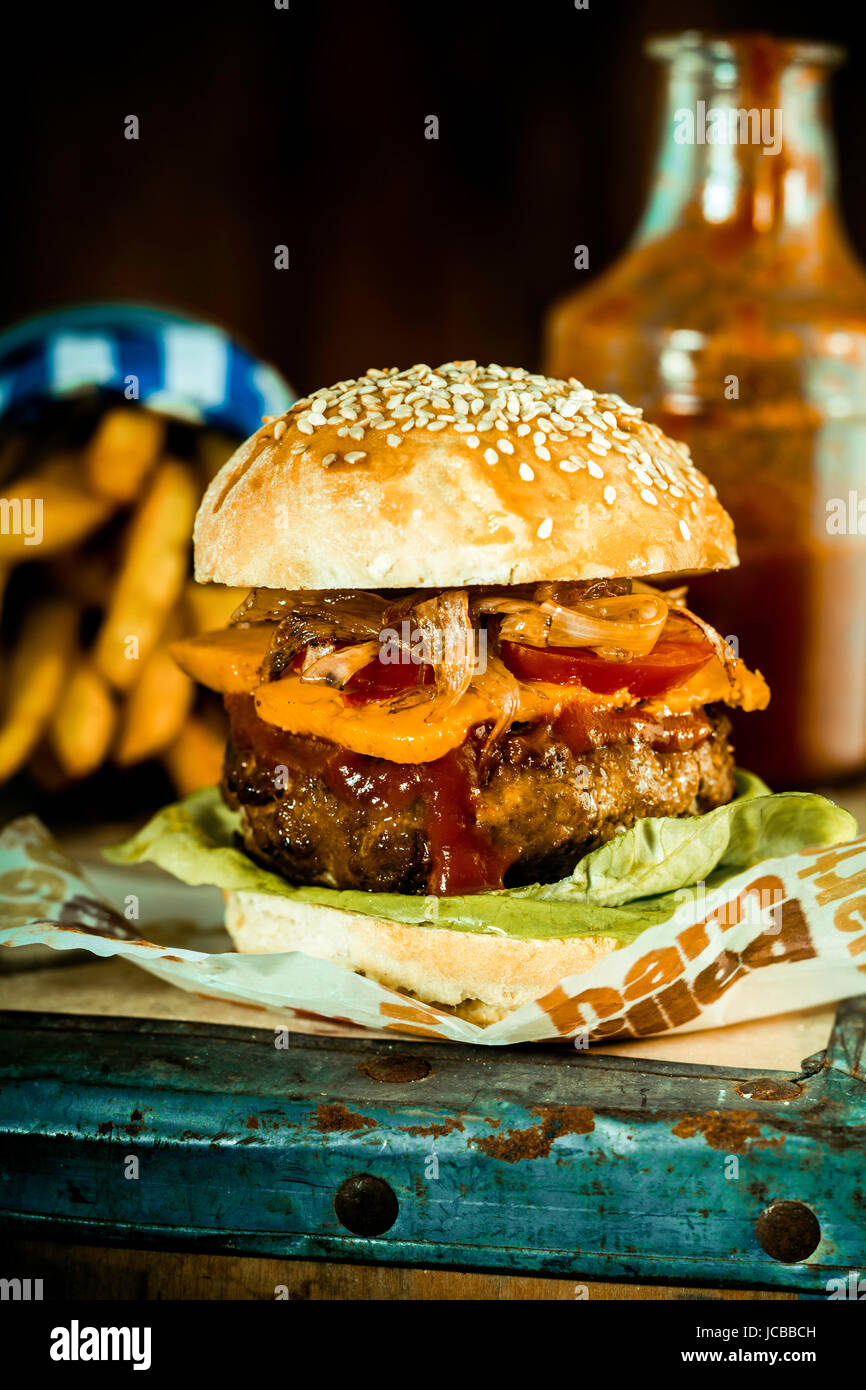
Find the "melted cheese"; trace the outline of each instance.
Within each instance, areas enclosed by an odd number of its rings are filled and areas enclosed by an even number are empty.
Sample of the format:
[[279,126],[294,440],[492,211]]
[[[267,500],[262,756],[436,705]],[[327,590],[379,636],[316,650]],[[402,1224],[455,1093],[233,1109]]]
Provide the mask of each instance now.
[[[227,694],[253,693],[257,712],[264,721],[292,734],[327,739],[355,752],[398,762],[419,763],[435,760],[461,745],[474,727],[497,718],[498,710],[493,702],[478,692],[468,691],[449,712],[432,717],[428,703],[389,713],[379,703],[349,704],[340,692],[322,684],[306,682],[290,672],[277,681],[261,683],[261,669],[273,631],[267,623],[212,632],[173,643],[172,652],[181,668],[198,682]],[[770,697],[764,678],[738,662],[733,686],[715,658],[691,679],[660,698],[641,702],[641,710],[659,715],[684,713],[710,702],[725,702],[748,710],[764,708]],[[555,718],[565,707],[583,703],[597,709],[623,708],[639,703],[625,690],[609,695],[594,694],[580,687],[537,682],[522,684],[516,720],[529,722],[542,718]]]
[[264,624],[208,632],[196,637],[185,638],[172,643],[170,649],[175,660],[184,672],[203,685],[226,694],[247,693],[256,688],[261,683],[261,666],[267,654],[272,636],[272,629]]
[[679,686],[652,700],[644,702],[644,708],[658,714],[684,714],[698,706],[713,703],[722,703],[741,708],[747,712],[763,709],[768,705],[770,698],[769,687],[760,672],[751,672],[740,659],[735,663],[732,682],[719,660],[714,657],[708,664]]
[[[306,683],[294,674],[258,687],[254,693],[257,713],[263,720],[293,734],[321,737],[356,752],[403,763],[431,762],[463,744],[472,728],[497,718],[498,710],[495,704],[472,690],[463,696],[450,711],[432,717],[429,703],[389,713],[374,701],[364,705],[349,705],[339,692],[323,685]],[[538,684],[522,691],[516,721],[527,721],[556,716],[567,704],[584,703],[597,707],[614,708],[630,702],[627,694],[598,696],[577,687]]]

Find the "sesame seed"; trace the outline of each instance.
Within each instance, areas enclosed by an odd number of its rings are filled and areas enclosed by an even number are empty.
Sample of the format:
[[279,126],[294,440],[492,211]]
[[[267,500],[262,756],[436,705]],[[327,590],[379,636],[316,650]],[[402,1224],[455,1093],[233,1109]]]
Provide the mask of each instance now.
[[349,463],[355,463],[367,457],[366,451],[352,451],[344,455],[345,461]]
[[[418,429],[462,435],[469,450],[481,449],[486,462],[494,465],[502,455],[513,456],[516,439],[531,439],[538,461],[555,464],[567,475],[586,469],[593,479],[604,479],[603,501],[611,507],[624,490],[609,483],[611,467],[602,462],[615,454],[619,468],[628,468],[628,478],[647,505],[660,507],[659,493],[688,503],[692,513],[699,516],[699,502],[713,490],[693,465],[687,447],[667,440],[662,431],[614,394],[594,393],[575,378],[560,380],[494,363],[486,367],[473,361],[452,361],[435,368],[421,362],[407,368],[371,368],[365,375],[322,388],[295,403],[286,418],[268,417],[275,439],[283,438],[288,424],[297,433],[291,447],[293,454],[307,448],[303,440],[323,428],[359,444],[373,431],[392,448],[400,447],[404,436]],[[519,467],[520,478],[534,481],[538,470],[527,462]],[[551,454],[569,442],[581,451],[564,458]],[[355,454],[335,455],[346,459],[370,457],[358,447]]]
[[687,541],[691,539],[691,534],[689,526],[685,520],[681,519],[679,522],[679,528],[682,538]]
[[322,461],[324,466],[328,466],[336,460],[338,454],[332,452],[325,455]]
[[548,517],[541,522],[537,530],[537,535],[539,539],[547,539],[552,534],[553,524],[552,518]]

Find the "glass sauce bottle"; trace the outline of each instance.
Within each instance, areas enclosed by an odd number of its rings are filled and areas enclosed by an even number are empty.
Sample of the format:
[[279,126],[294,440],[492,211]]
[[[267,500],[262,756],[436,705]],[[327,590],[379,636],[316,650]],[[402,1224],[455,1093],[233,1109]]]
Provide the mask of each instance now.
[[[773,695],[768,711],[733,716],[738,761],[780,787],[836,780],[866,769],[866,277],[847,243],[834,202],[835,159],[825,106],[827,77],[842,54],[825,44],[783,42],[759,36],[718,38],[687,34],[649,41],[648,52],[667,65],[667,97],[653,190],[633,244],[594,284],[555,305],[548,320],[545,371],[624,396],[672,435],[685,440],[735,520],[741,569],[691,580],[690,601],[769,681]],[[708,122],[733,109],[749,141],[712,139]]]

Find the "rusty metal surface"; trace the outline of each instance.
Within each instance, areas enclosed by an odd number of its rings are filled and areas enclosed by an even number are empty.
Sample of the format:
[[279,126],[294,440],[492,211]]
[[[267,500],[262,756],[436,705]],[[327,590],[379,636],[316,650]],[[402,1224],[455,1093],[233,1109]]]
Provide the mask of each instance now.
[[669,1280],[826,1293],[828,1281],[866,1264],[866,1192],[862,1175],[866,1119],[866,1082],[863,1071],[866,999],[843,1003],[827,1051],[807,1060],[798,1075],[654,1062],[541,1046],[499,1052],[439,1044],[419,1045],[293,1035],[287,1048],[276,1046],[273,1031],[142,1020],[14,1013],[0,1015],[0,1224],[17,1234],[169,1248],[557,1274],[588,1278]]

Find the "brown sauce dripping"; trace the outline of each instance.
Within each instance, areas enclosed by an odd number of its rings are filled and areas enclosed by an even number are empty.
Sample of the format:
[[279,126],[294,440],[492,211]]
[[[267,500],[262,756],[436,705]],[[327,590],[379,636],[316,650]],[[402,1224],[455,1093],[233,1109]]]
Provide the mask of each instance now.
[[[474,799],[477,794],[486,728],[475,729],[461,747],[434,761],[420,764],[401,764],[352,752],[324,740],[289,734],[259,719],[251,695],[226,696],[235,743],[254,750],[258,759],[322,777],[332,794],[341,800],[402,809],[420,800],[424,807],[424,830],[430,850],[429,893],[438,895],[471,893],[503,886],[505,875],[520,853],[520,846],[495,848],[475,822]],[[530,728],[547,728],[575,754],[637,739],[660,751],[686,751],[710,736],[712,728],[703,709],[690,714],[655,718],[638,710],[603,710],[572,706],[553,721],[540,721]],[[526,737],[527,726],[522,724],[514,737]]]

